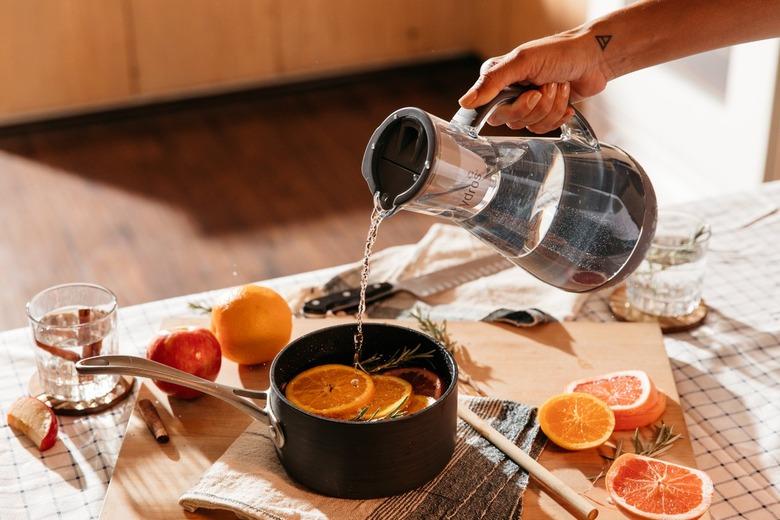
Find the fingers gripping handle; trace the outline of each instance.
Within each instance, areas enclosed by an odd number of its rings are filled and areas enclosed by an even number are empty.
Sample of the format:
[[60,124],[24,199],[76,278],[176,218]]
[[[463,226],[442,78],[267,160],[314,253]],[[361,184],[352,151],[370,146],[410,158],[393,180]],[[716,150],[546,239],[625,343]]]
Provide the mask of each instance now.
[[481,106],[474,109],[460,108],[452,118],[451,123],[467,128],[471,134],[477,135],[495,109],[504,104],[512,102],[523,93],[528,91],[537,89],[536,85],[514,85],[505,88],[489,102]]
[[[470,135],[477,136],[486,122],[495,109],[504,104],[511,103],[525,92],[539,88],[534,85],[513,85],[505,88],[490,102],[475,109],[460,108],[452,118],[450,122],[466,129]],[[599,149],[598,139],[585,117],[573,106],[574,114],[570,120],[561,126],[561,135],[563,140],[575,140],[593,149]]]

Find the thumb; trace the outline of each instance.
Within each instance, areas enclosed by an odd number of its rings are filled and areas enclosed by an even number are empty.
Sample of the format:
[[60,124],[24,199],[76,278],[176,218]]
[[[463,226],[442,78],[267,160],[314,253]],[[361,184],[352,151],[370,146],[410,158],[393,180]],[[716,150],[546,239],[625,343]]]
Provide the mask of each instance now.
[[499,59],[494,58],[485,62],[482,67],[479,78],[475,83],[459,100],[459,104],[465,108],[474,108],[483,105],[491,100],[505,87],[517,81],[521,81],[526,78],[521,77],[514,61],[505,56]]

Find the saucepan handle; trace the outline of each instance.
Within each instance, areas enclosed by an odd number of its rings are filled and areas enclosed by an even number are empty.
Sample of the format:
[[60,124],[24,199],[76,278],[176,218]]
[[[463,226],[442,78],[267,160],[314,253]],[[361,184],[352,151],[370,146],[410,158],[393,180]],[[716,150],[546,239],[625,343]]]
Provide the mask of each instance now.
[[[75,365],[77,372],[84,375],[95,374],[116,374],[129,375],[159,380],[191,388],[225,401],[240,410],[258,420],[268,421],[272,440],[280,449],[284,442],[283,433],[267,402],[269,391],[247,390],[219,384],[193,375],[160,363],[137,356],[115,355],[105,355],[92,357],[80,360]],[[245,398],[266,400],[266,407],[261,407]]]
[[[510,85],[499,92],[493,100],[475,109],[460,108],[452,118],[451,123],[465,128],[470,135],[477,136],[486,122],[495,109],[501,105],[512,102],[525,92],[540,88],[535,85]],[[574,140],[595,150],[599,148],[598,140],[593,130],[585,118],[576,108],[572,107],[574,111],[572,118],[565,124],[561,126],[561,139],[566,140]]]

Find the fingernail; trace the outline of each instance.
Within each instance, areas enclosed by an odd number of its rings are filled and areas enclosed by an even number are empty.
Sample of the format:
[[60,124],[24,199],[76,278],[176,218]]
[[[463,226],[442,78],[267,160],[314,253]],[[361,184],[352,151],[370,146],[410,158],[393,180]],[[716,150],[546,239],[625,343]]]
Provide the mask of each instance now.
[[550,98],[554,98],[556,94],[558,85],[557,83],[552,83],[547,92],[548,97]]
[[527,103],[528,103],[528,107],[529,109],[533,109],[538,103],[542,97],[542,95],[539,91],[535,91],[529,95]]
[[472,87],[472,88],[458,100],[461,105],[467,105],[475,101],[478,95],[478,91],[476,87]]
[[563,89],[562,91],[565,96],[568,96],[570,91],[570,85],[568,82],[563,84]]

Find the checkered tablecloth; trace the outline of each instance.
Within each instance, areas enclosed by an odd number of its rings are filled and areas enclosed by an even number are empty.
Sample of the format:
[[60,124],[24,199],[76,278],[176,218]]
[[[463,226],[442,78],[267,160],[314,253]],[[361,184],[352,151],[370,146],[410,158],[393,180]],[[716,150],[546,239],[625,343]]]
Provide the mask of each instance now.
[[[759,190],[689,205],[684,208],[708,219],[713,226],[712,250],[709,255],[704,297],[712,310],[705,325],[691,332],[666,336],[665,345],[669,354],[699,467],[708,472],[715,482],[716,494],[711,512],[713,519],[780,519],[780,211],[780,182],[762,186]],[[6,409],[15,398],[25,393],[34,365],[28,329],[19,329],[0,334],[0,433],[0,519],[97,519],[132,406],[132,399],[103,414],[80,418],[61,418],[60,442],[41,455],[27,439],[14,433],[5,422]],[[141,354],[164,317],[188,313],[187,303],[194,300],[213,300],[218,291],[143,304],[120,310],[120,342],[122,353]],[[263,282],[286,295],[299,295],[302,288],[320,285],[344,268],[334,268]],[[583,321],[612,321],[605,295],[594,295],[581,310],[577,319]],[[450,304],[446,313],[459,318],[463,316]],[[448,317],[433,310],[433,317]]]

